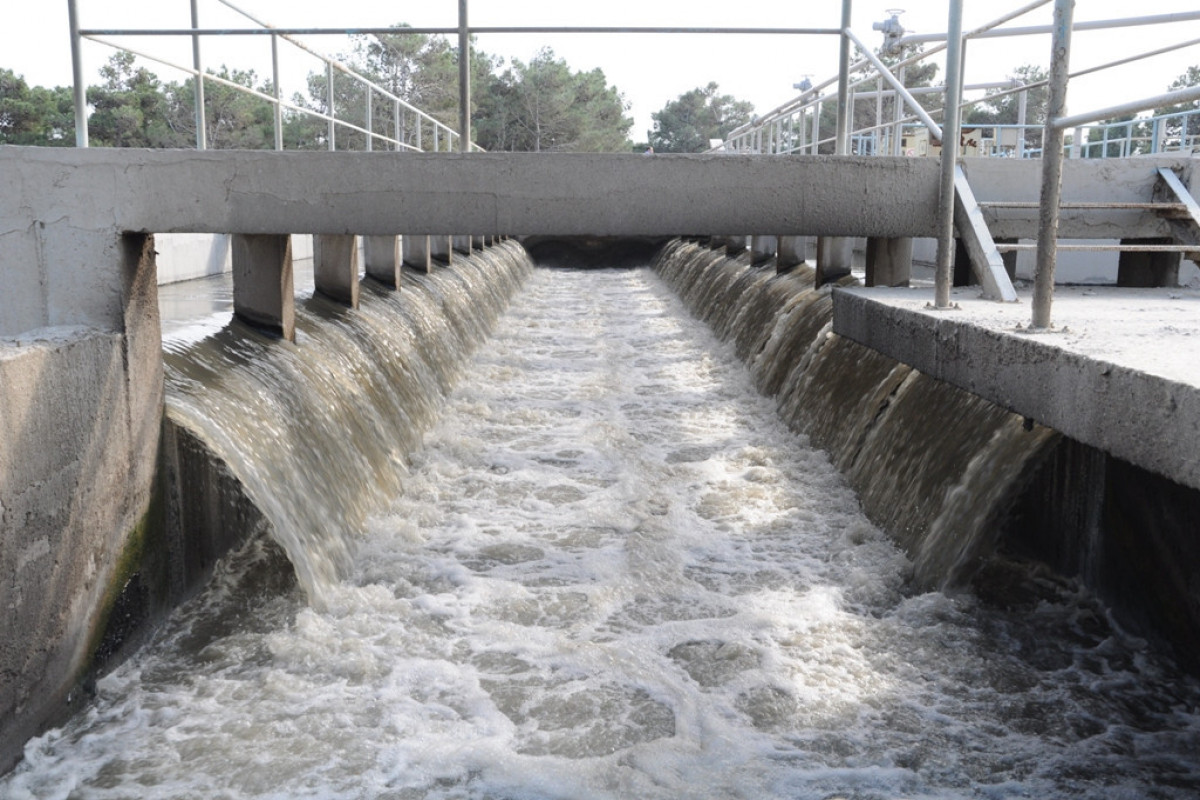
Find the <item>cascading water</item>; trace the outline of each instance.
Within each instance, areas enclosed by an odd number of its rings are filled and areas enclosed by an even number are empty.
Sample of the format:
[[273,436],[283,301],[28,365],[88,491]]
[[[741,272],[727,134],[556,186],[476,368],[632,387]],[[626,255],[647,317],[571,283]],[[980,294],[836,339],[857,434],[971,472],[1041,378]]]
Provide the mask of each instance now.
[[[984,606],[969,593],[926,592],[913,587],[913,563],[860,510],[860,502],[830,458],[852,474],[885,454],[883,416],[931,401],[903,369],[860,355],[847,357],[825,330],[827,294],[805,288],[803,272],[774,277],[747,264],[710,264],[710,256],[690,244],[663,253],[657,268],[716,328],[735,335],[724,345],[649,270],[534,271],[454,389],[442,401],[459,354],[480,336],[473,297],[499,279],[492,268],[467,279],[462,301],[443,271],[362,312],[303,324],[296,349],[239,338],[204,347],[172,378],[171,412],[190,419],[205,417],[199,395],[205,389],[222,397],[209,407],[243,422],[222,433],[220,418],[195,423],[263,503],[314,604],[270,581],[270,546],[254,541],[221,567],[209,591],[178,611],[151,647],[101,681],[90,709],[64,727],[29,743],[25,761],[0,787],[11,798],[1194,798],[1200,792],[1200,687],[1105,622],[1103,610],[1069,582],[1029,576],[1030,593],[1006,609]],[[1038,445],[1005,418],[979,429],[972,454],[953,457],[966,478],[887,478],[895,492],[945,486],[935,510],[902,509],[900,521],[976,513],[955,503],[978,484],[985,460],[1019,460]],[[797,365],[831,380],[861,370],[869,397],[822,398]],[[317,338],[346,366],[300,362]],[[287,350],[284,366],[261,369],[262,350]],[[784,420],[752,384],[774,388]],[[294,429],[254,421],[260,413],[293,420]],[[842,442],[827,456],[805,437]],[[437,416],[419,447],[412,432]]]

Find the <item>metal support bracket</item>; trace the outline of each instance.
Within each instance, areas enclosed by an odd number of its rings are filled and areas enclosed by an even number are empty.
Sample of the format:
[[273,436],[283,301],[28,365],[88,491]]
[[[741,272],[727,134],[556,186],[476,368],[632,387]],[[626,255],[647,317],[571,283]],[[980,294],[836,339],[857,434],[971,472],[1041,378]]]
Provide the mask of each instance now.
[[[1168,222],[1175,240],[1183,244],[1200,246],[1200,205],[1185,186],[1180,178],[1173,170],[1164,167],[1157,170],[1158,178],[1154,192],[1156,200],[1161,199],[1175,205],[1171,210],[1159,212]],[[1200,250],[1185,253],[1186,257],[1200,265]]]
[[981,209],[974,195],[962,166],[958,165],[955,172],[955,222],[959,237],[963,240],[969,254],[972,268],[982,287],[986,298],[1006,302],[1016,302],[1018,298],[1005,268],[1003,260],[989,231]]

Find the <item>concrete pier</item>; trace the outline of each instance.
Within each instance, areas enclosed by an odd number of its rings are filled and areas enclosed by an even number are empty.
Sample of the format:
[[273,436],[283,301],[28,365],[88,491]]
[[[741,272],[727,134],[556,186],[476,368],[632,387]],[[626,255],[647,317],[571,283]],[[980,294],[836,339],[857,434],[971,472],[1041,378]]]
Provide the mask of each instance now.
[[851,273],[853,257],[853,250],[854,240],[848,237],[830,237],[822,236],[817,239],[816,284],[818,286],[833,282]]
[[431,259],[431,237],[427,235],[406,234],[401,237],[402,247],[402,259],[404,264],[423,272],[427,273],[431,271],[432,264]]
[[341,234],[319,234],[314,237],[314,278],[317,291],[328,298],[352,308],[357,308],[359,301],[358,247],[356,236]]
[[907,286],[911,279],[913,252],[913,242],[911,238],[884,238],[872,237],[867,240],[866,255],[866,286]]
[[364,236],[363,241],[365,274],[389,289],[397,290],[401,288],[401,236]]
[[276,334],[289,341],[294,341],[295,333],[293,265],[291,255],[291,240],[289,235],[256,235],[236,234],[231,242],[234,291],[234,312],[237,317],[250,324]]
[[452,237],[445,235],[431,235],[429,242],[429,252],[432,259],[440,263],[449,265],[453,263],[453,257],[454,249],[452,243]]
[[763,263],[775,257],[778,249],[778,237],[766,235],[756,235],[751,238],[751,245],[752,263]]

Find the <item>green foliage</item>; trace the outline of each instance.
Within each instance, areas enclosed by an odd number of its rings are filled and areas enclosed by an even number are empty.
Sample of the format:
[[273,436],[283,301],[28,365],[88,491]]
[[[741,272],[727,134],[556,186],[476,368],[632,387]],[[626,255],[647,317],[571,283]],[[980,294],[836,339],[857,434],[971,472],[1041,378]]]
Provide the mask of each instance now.
[[712,139],[724,139],[729,132],[751,119],[754,109],[752,103],[737,100],[730,95],[720,95],[718,83],[710,82],[704,87],[691,90],[682,94],[675,100],[669,102],[659,111],[652,114],[653,128],[650,134],[650,144],[656,152],[702,152],[708,149]]
[[[500,60],[474,48],[471,53],[472,113],[476,141],[489,150],[547,150],[614,151],[629,150],[628,131],[632,124],[624,100],[599,69],[577,73],[547,48],[526,64],[516,60],[503,74],[495,74]],[[419,137],[414,112],[404,109],[398,119],[392,94],[455,130],[459,118],[458,50],[444,38],[408,33],[398,27],[396,33],[380,37],[355,37],[352,52],[339,58],[351,69],[384,89],[370,91],[371,130],[431,151],[434,137],[427,119]],[[133,54],[120,50],[101,69],[102,83],[88,88],[90,142],[96,146],[194,148],[196,140],[194,80],[166,83],[136,62]],[[73,103],[70,90],[33,88],[9,70],[0,70],[0,144],[74,144]],[[274,146],[274,110],[271,101],[241,92],[226,84],[207,79],[204,84],[207,145],[211,148],[267,149]],[[296,94],[294,104],[364,129],[367,125],[368,89],[362,81],[335,69],[331,105],[326,72],[309,74],[307,96]],[[328,149],[328,121],[297,112],[282,113],[285,149]],[[254,71],[221,69],[215,77],[273,96],[272,84],[260,81]],[[335,134],[337,149],[365,150],[365,133],[339,126]]]
[[70,146],[74,144],[74,123],[73,100],[70,89],[63,87],[48,89],[41,87],[29,87],[24,78],[7,69],[0,69],[0,144],[58,146]]
[[[1159,135],[1169,145],[1182,141],[1184,137],[1200,137],[1200,101],[1187,102],[1156,109],[1156,115],[1175,114],[1186,112],[1196,112],[1187,117],[1181,117],[1166,121]],[[1194,65],[1189,67],[1168,86],[1168,91],[1175,91],[1200,85],[1200,65]]]
[[[984,100],[977,103],[966,112],[963,120],[964,124],[1017,124],[1019,117],[1019,94],[1010,94],[994,97],[1007,90],[988,90]],[[1044,85],[1049,73],[1035,65],[1026,64],[1015,69],[1008,76],[1011,80],[1025,84],[1042,84],[1026,90],[1026,125],[1044,125],[1048,100],[1048,86]]]
[[[274,113],[272,104],[267,100],[244,93],[224,84],[209,80],[204,84],[206,140],[210,149],[267,149],[274,146]],[[168,105],[168,122],[174,136],[169,146],[178,147],[195,146],[195,84],[191,79],[178,84],[169,84],[165,87]],[[230,70],[223,65],[215,75],[223,79],[265,94],[274,94],[270,82],[256,84],[255,71]]]
[[607,152],[628,151],[630,144],[627,136],[633,120],[624,115],[627,107],[617,88],[609,86],[602,71],[574,72],[548,48],[544,48],[527,64],[517,60],[502,75],[494,76],[481,94],[476,123],[477,140],[486,150]]
[[168,100],[157,77],[142,66],[135,68],[133,54],[119,50],[100,71],[105,83],[88,88],[87,95],[88,102],[94,109],[89,118],[89,141],[94,146],[133,147],[165,147],[174,145],[176,139],[168,121]]

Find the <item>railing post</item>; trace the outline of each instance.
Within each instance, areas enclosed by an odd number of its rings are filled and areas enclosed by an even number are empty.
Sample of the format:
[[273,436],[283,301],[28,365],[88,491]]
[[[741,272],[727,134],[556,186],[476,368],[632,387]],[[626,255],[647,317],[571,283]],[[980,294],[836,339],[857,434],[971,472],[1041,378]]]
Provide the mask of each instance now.
[[365,150],[369,152],[373,151],[373,93],[370,85],[366,85],[366,105],[365,116],[366,142]]
[[[903,105],[902,98],[899,92],[894,92],[894,119],[892,153],[895,156],[900,156],[904,154],[903,147]],[[904,85],[907,67],[901,66],[897,74],[897,78],[901,85]]]
[[471,112],[470,105],[471,101],[470,80],[470,46],[468,20],[468,0],[459,0],[459,27],[458,31],[459,43],[459,91],[460,113],[459,144],[460,152],[469,153],[472,136],[471,129]]
[[330,118],[327,125],[328,150],[333,151],[336,149],[335,139],[336,135],[334,78],[335,72],[331,61],[327,65],[327,110]]
[[[203,150],[207,147],[204,85],[199,34],[192,34],[193,66],[196,72],[194,79],[196,134],[196,143],[197,149]],[[197,0],[191,0],[190,6],[191,18],[191,26],[193,30],[199,29]]]
[[820,131],[820,116],[822,103],[818,100],[814,106],[813,111],[812,134],[812,154],[817,155],[819,151]]
[[69,26],[70,30],[73,78],[73,98],[75,122],[75,133],[76,147],[84,148],[88,147],[88,128],[86,94],[86,86],[84,81],[82,61],[80,29],[77,7],[77,0],[68,0]]
[[837,107],[837,122],[835,154],[846,156],[849,152],[849,141],[851,122],[851,115],[849,107],[849,74],[851,41],[847,32],[851,25],[852,11],[852,0],[842,0],[841,34],[840,38]]
[[1025,152],[1025,127],[1027,123],[1027,112],[1028,90],[1024,88],[1018,95],[1018,115],[1017,122],[1019,127],[1016,145],[1016,156],[1023,159]]
[[274,106],[274,141],[276,150],[283,150],[283,131],[280,78],[278,51],[278,36],[272,33],[271,38],[272,66],[272,75],[273,91],[275,99]]
[[403,116],[399,100],[398,99],[393,101],[394,135],[395,142],[394,149],[398,151],[403,149],[404,138],[403,121]]
[[1074,0],[1055,0],[1048,104],[1043,136],[1042,175],[1032,316],[1032,329],[1046,329],[1050,327],[1057,248],[1057,232],[1060,209],[1064,130],[1054,123],[1065,114]]
[[947,31],[945,114],[941,137],[942,143],[938,221],[938,238],[936,264],[935,309],[949,309],[954,247],[955,174],[960,136],[960,110],[962,79],[962,0],[950,0]]

